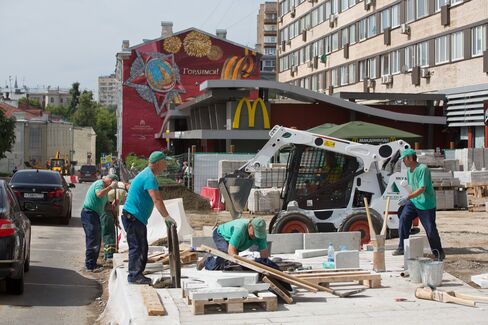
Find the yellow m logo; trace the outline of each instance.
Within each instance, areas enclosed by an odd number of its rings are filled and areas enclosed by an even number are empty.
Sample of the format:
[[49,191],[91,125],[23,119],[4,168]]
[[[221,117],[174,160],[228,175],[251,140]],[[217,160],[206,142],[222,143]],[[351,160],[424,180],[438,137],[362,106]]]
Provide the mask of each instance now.
[[238,129],[240,124],[240,120],[241,112],[243,104],[246,104],[248,111],[249,127],[254,128],[255,122],[255,118],[256,110],[259,103],[262,113],[263,118],[263,122],[264,128],[269,129],[270,127],[270,121],[268,111],[265,103],[262,98],[258,98],[252,102],[246,97],[244,97],[238,102],[233,120],[232,129]]

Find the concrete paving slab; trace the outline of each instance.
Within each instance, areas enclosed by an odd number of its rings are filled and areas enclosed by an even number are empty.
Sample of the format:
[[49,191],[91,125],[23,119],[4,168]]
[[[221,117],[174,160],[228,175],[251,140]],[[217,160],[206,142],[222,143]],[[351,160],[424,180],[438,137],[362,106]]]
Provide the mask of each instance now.
[[268,234],[267,240],[272,242],[272,254],[281,254],[294,253],[296,250],[303,249],[303,234],[299,233],[290,233],[288,234]]
[[[267,283],[258,283],[254,284],[245,284],[242,286],[250,292],[256,292],[263,293],[260,291],[264,291],[266,292],[269,288],[269,284]],[[267,293],[272,293],[270,292],[269,292]],[[260,294],[259,296],[261,296]]]
[[327,256],[328,252],[328,249],[305,249],[303,250],[296,250],[295,253],[295,257],[298,259],[303,259],[322,256]]
[[325,249],[329,246],[329,242],[333,244],[335,249],[338,250],[343,246],[349,250],[360,250],[360,244],[361,232],[331,232],[329,233],[308,233],[303,235],[303,249]]
[[196,300],[194,301],[202,300],[217,299],[221,299],[244,298],[248,296],[249,292],[244,288],[224,287],[226,288],[211,288],[197,289],[189,292],[189,296],[191,300]]
[[343,251],[338,251],[334,252],[334,256],[335,268],[339,269],[350,268],[359,268],[360,263],[359,262],[359,251],[355,250],[347,250]]
[[475,275],[471,277],[471,279],[474,283],[478,284],[481,288],[488,288],[488,273],[484,273],[486,274]]
[[212,237],[210,236],[192,236],[190,242],[192,247],[198,248],[199,246],[204,245],[214,248],[216,248],[215,244]]

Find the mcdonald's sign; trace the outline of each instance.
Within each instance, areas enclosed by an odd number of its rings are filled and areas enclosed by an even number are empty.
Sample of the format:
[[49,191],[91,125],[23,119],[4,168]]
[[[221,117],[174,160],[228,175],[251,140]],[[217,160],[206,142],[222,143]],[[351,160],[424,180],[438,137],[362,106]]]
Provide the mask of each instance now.
[[242,106],[245,104],[247,108],[248,118],[248,124],[249,128],[255,128],[255,122],[256,112],[258,105],[261,107],[263,121],[263,125],[264,129],[270,129],[270,120],[268,110],[266,104],[262,98],[258,98],[254,100],[250,100],[246,97],[242,97],[237,104],[233,119],[232,128],[235,129],[240,129],[240,121],[242,113]]

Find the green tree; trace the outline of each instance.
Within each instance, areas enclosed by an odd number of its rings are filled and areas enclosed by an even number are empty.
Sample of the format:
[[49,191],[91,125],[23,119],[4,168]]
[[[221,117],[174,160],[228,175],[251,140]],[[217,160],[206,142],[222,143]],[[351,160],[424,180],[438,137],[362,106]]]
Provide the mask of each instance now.
[[0,108],[0,159],[6,158],[5,152],[11,152],[13,146],[15,142],[15,118],[11,117],[12,118],[7,118],[2,110]]
[[41,108],[41,105],[38,99],[34,98],[31,98],[27,99],[27,97],[21,97],[19,100],[19,104],[24,105],[40,108]]
[[99,106],[96,111],[96,122],[94,128],[97,135],[97,159],[101,154],[102,152],[109,153],[113,152],[115,149],[116,137],[115,139],[116,127],[116,119],[115,112],[109,110],[103,106]]
[[97,104],[93,100],[93,95],[91,91],[82,91],[84,92],[80,95],[79,102],[73,115],[72,116],[72,120],[75,125],[83,127],[88,126],[92,126],[95,130],[96,116]]
[[76,111],[79,101],[81,94],[79,89],[80,83],[78,82],[74,82],[72,85],[72,87],[69,92],[71,97],[70,96],[69,111],[71,115]]
[[55,115],[61,117],[66,120],[70,120],[71,116],[70,117],[70,112],[69,107],[64,106],[60,105],[48,105],[45,110],[53,115]]

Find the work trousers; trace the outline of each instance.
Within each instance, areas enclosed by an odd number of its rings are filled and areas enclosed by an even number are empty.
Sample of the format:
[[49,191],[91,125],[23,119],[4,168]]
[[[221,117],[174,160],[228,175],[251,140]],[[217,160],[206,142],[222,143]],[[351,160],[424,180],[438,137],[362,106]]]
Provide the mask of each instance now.
[[101,223],[101,232],[104,249],[104,258],[105,260],[113,258],[113,255],[116,251],[116,236],[114,219],[113,218],[112,211],[104,211],[100,219]]
[[[213,256],[208,256],[206,260],[205,261],[205,269],[210,270],[223,270],[227,261],[224,259],[219,257]],[[217,249],[223,252],[227,253],[228,251],[228,246],[229,244],[218,232],[217,228],[215,228],[212,237]]]
[[99,215],[95,212],[91,210],[87,209],[82,209],[81,214],[81,221],[85,234],[86,249],[85,266],[87,269],[91,270],[95,268],[97,264],[97,259],[99,255],[100,251],[101,241],[101,230],[100,219]]
[[437,257],[438,255],[443,253],[440,237],[437,229],[435,220],[436,218],[436,209],[423,210],[417,209],[413,203],[409,200],[405,205],[400,215],[399,236],[400,239],[398,248],[403,251],[404,247],[404,240],[409,238],[410,231],[413,220],[418,216],[426,232],[427,237],[433,254]]
[[133,282],[142,277],[147,263],[148,248],[147,235],[147,227],[135,217],[124,210],[122,214],[122,222],[126,233],[127,241],[129,248],[129,260],[128,265],[129,271],[128,278],[128,282]]

